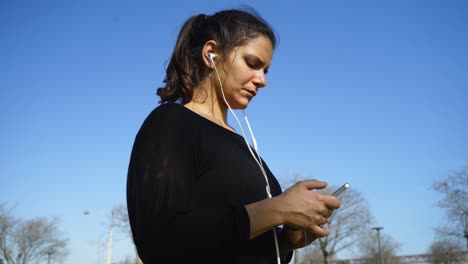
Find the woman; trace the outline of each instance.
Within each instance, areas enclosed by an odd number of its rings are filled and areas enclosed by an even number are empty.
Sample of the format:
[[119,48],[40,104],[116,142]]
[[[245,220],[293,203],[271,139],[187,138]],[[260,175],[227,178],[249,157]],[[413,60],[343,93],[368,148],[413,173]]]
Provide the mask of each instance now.
[[276,179],[256,151],[256,142],[250,147],[240,124],[242,135],[238,134],[227,122],[228,110],[237,109],[244,110],[262,87],[267,86],[266,75],[271,63],[277,38],[270,26],[255,13],[239,10],[224,10],[209,16],[201,14],[188,19],[182,27],[166,73],[165,86],[157,90],[161,103],[144,121],[135,139],[129,166],[127,185],[127,204],[134,241],[139,255],[145,264],[158,263],[186,263],[190,261],[206,263],[289,263],[293,250],[307,245],[317,238],[329,235],[327,225],[330,210],[340,207],[340,201],[331,196],[320,194],[311,190],[324,188],[327,183],[311,180],[297,183],[283,193]]

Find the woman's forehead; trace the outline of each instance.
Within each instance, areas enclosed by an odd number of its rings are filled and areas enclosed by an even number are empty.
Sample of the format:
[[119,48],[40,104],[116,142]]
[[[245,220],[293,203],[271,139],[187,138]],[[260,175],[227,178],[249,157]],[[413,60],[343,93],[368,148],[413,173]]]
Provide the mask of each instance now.
[[247,42],[243,45],[236,47],[235,50],[238,55],[245,55],[243,54],[251,55],[259,57],[264,63],[269,64],[273,55],[273,46],[269,38],[268,38],[264,36],[259,36]]

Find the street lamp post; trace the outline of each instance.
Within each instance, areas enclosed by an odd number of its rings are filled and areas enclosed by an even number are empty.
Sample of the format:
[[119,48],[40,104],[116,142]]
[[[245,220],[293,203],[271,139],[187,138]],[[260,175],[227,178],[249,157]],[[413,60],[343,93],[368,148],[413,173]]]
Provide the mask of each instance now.
[[113,238],[114,220],[114,214],[112,211],[111,216],[111,220],[109,234],[108,249],[107,264],[111,264],[112,252],[112,244]]
[[378,246],[379,258],[379,264],[384,264],[384,263],[381,247],[380,234],[380,230],[384,229],[382,228],[384,227],[373,227],[375,228],[371,228],[377,231]]
[[52,251],[50,251],[50,250],[46,252],[48,256],[48,264],[50,264]]
[[[111,218],[109,228],[109,234],[108,247],[107,264],[111,264],[112,256],[112,244],[113,238],[114,222],[114,211],[112,211],[111,214]],[[92,213],[89,211],[84,211],[84,215],[88,215]]]

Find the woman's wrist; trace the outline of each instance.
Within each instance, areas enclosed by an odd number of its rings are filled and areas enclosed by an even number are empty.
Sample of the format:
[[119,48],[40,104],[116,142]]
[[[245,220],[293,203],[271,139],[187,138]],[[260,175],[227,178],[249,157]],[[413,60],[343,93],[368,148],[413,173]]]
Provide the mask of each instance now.
[[278,198],[274,197],[253,203],[245,206],[247,212],[249,216],[250,226],[250,238],[252,239],[259,235],[280,225],[282,225],[284,220],[280,211],[278,208]]

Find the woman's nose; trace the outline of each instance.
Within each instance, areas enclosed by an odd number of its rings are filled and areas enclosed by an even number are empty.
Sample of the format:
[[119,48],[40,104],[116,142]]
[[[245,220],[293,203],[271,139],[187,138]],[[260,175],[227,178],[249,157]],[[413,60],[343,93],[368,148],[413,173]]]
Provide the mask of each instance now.
[[262,69],[261,71],[260,69],[256,75],[253,80],[253,83],[259,88],[265,87],[267,84],[267,82],[265,74]]

